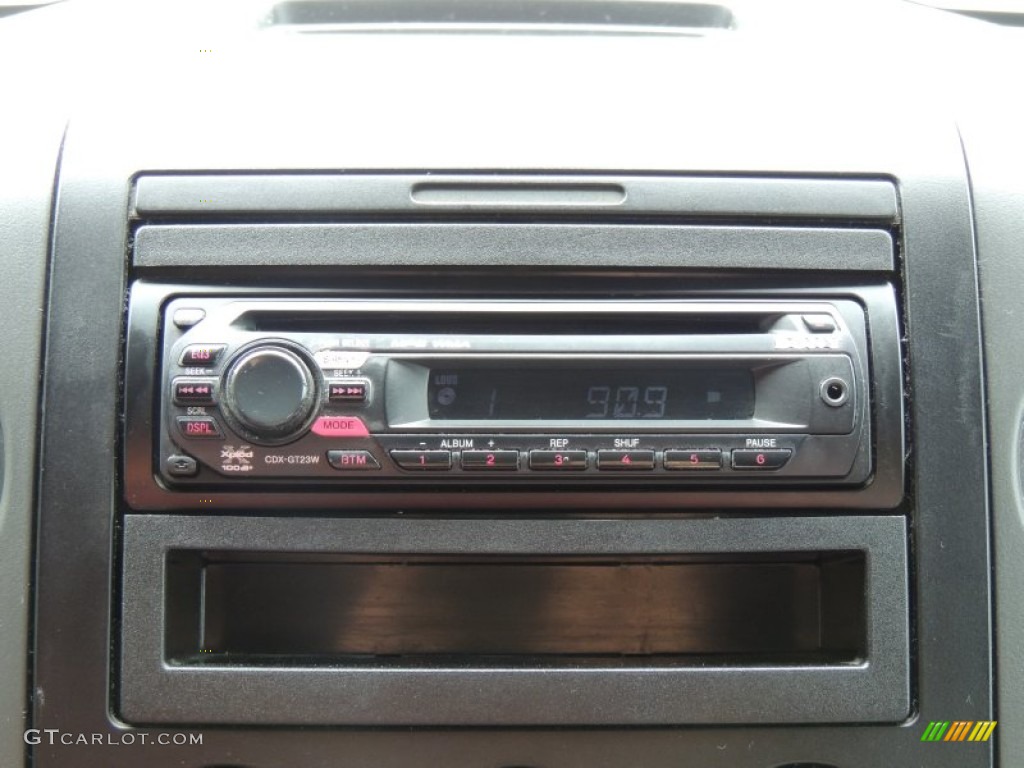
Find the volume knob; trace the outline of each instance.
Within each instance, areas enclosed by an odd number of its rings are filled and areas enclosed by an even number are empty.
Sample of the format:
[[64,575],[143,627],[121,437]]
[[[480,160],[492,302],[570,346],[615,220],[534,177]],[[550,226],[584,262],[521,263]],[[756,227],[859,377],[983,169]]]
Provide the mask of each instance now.
[[305,359],[289,348],[279,345],[264,344],[244,350],[227,368],[222,387],[222,401],[225,416],[231,425],[254,443],[279,444],[296,438],[308,427],[315,413],[319,397],[318,380]]

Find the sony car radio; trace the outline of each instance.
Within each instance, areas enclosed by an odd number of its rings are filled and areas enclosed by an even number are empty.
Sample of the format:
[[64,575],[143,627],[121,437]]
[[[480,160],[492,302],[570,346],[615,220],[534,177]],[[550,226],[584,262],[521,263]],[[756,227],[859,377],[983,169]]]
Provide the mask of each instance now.
[[496,301],[241,298],[200,296],[174,298],[164,308],[159,444],[159,473],[168,484],[213,483],[232,485],[269,482],[494,484],[611,483],[864,483],[872,472],[866,329],[863,309],[852,300]]

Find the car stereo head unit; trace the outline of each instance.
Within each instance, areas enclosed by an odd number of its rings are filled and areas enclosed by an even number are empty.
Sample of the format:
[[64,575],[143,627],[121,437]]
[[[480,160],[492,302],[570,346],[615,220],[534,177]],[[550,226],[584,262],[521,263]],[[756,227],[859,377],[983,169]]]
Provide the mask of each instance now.
[[164,304],[158,438],[159,474],[166,485],[329,484],[333,485],[642,484],[864,484],[872,474],[867,334],[863,307],[851,299],[789,300],[497,301],[202,297],[176,297]]

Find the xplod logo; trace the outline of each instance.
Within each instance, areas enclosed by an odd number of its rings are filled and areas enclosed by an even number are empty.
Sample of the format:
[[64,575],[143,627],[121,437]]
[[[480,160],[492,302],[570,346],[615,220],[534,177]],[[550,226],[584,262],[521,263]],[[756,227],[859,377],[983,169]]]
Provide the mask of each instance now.
[[931,721],[922,735],[921,740],[934,742],[938,741],[959,742],[966,741],[983,742],[988,741],[997,724],[997,721]]

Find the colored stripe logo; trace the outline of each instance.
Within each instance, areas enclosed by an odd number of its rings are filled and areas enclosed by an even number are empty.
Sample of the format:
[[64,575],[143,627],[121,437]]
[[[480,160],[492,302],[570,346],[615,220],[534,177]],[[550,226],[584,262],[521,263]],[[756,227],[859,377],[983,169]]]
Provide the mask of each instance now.
[[969,741],[978,742],[984,742],[988,741],[996,726],[998,721],[931,721],[922,735],[921,741],[938,742],[936,741],[957,742]]

